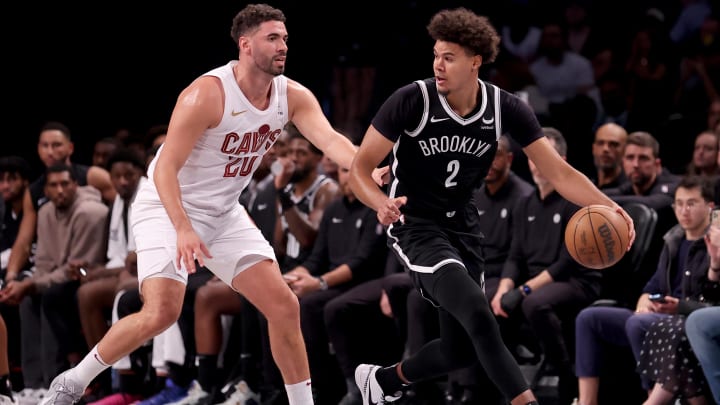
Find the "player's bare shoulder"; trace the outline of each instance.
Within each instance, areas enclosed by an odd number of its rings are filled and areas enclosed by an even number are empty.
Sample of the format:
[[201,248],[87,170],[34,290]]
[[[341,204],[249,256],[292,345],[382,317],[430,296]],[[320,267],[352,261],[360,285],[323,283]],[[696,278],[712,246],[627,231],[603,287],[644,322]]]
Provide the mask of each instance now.
[[310,105],[320,105],[315,96],[307,87],[296,81],[288,78],[287,83],[288,107],[292,116],[294,111],[304,108]]
[[208,121],[215,124],[219,123],[223,115],[225,95],[222,84],[219,78],[213,76],[205,75],[197,78],[192,82],[179,94],[176,106],[176,110],[181,110],[190,111],[201,114],[208,118]]

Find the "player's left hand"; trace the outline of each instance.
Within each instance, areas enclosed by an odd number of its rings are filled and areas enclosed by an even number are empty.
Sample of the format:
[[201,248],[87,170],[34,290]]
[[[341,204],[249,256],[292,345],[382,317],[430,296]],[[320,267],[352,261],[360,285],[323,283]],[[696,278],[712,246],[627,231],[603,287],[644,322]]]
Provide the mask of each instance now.
[[635,236],[634,221],[629,215],[623,208],[618,205],[615,207],[615,211],[622,215],[626,222],[628,226],[629,232],[629,241],[627,249],[628,252],[630,250],[635,240],[636,234]]

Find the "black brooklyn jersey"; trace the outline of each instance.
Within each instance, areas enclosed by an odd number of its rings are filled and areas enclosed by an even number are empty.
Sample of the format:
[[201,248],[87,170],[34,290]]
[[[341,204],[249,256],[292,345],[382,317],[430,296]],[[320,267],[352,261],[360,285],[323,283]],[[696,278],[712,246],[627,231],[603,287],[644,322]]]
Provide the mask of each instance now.
[[435,79],[431,78],[405,86],[396,91],[382,106],[371,123],[381,134],[394,142],[391,161],[392,179],[389,189],[390,197],[407,196],[408,201],[402,212],[414,216],[451,217],[469,202],[475,189],[481,184],[494,158],[499,137],[505,132],[523,147],[542,136],[541,129],[533,113],[526,104],[516,97],[490,84],[479,80],[479,90],[477,107],[465,117],[458,115],[450,106],[445,97],[437,92]]

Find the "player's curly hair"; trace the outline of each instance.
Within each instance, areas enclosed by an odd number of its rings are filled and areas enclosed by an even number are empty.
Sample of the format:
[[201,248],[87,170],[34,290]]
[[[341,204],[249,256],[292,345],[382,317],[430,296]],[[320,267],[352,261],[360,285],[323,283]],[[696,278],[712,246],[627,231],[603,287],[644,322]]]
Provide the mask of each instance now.
[[258,28],[261,23],[268,21],[275,21],[286,22],[286,17],[282,11],[266,4],[249,4],[238,13],[234,18],[230,33],[233,40],[237,44],[240,37]]
[[426,28],[433,40],[450,42],[458,44],[474,55],[480,55],[486,64],[494,61],[499,51],[500,36],[487,18],[476,14],[467,8],[459,7],[460,8],[442,10],[434,15]]

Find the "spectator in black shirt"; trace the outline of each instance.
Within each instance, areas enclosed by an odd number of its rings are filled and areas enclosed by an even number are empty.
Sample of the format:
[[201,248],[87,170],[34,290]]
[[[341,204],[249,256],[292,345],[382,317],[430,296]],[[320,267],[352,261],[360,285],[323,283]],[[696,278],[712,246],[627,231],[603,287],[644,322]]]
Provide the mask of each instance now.
[[[582,267],[570,257],[564,244],[564,232],[568,221],[579,207],[563,198],[554,187],[539,171],[531,159],[529,165],[536,187],[535,193],[518,202],[513,213],[513,237],[508,259],[505,263],[499,287],[491,302],[493,311],[498,317],[506,344],[519,337],[519,324],[527,322],[537,338],[544,354],[547,365],[553,366],[559,378],[559,403],[571,403],[576,386],[572,365],[574,319],[576,314],[599,297],[601,272]],[[544,128],[543,132],[563,158],[567,151],[567,146],[561,133],[553,128]]]
[[285,274],[288,284],[300,299],[302,329],[308,353],[313,384],[316,391],[318,404],[334,404],[344,393],[344,383],[341,379],[338,384],[332,384],[334,377],[341,377],[337,364],[328,350],[329,344],[324,321],[324,310],[326,303],[361,282],[376,278],[382,275],[387,251],[383,230],[373,211],[356,198],[348,183],[348,169],[340,168],[338,173],[339,183],[343,196],[334,200],[325,208],[312,252],[303,263]]
[[[13,244],[17,236],[19,228],[23,215],[23,196],[29,184],[30,167],[26,160],[18,156],[6,156],[0,158],[0,222],[0,256],[0,269],[4,273],[7,266]],[[23,268],[28,268],[26,264]]]

